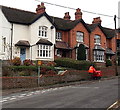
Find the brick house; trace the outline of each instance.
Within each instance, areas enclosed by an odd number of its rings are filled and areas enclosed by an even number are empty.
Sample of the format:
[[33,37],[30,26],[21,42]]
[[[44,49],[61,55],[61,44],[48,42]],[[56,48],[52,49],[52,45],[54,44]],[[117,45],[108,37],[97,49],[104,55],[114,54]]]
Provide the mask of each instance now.
[[[26,57],[27,59],[36,60],[45,60],[54,61],[54,59],[61,57],[65,57],[70,58],[77,59],[77,50],[79,45],[82,44],[85,46],[86,52],[86,60],[88,60],[100,63],[105,63],[106,58],[107,59],[111,59],[113,62],[116,50],[115,33],[114,29],[110,29],[105,27],[102,27],[100,17],[94,18],[92,24],[87,24],[82,18],[82,13],[80,8],[76,9],[75,16],[75,20],[71,20],[70,18],[69,12],[65,13],[65,17],[61,18],[50,16],[45,12],[46,7],[45,9],[44,3],[41,3],[36,9],[36,13],[6,7],[2,6],[1,16],[7,21],[7,25],[11,29],[12,27],[10,26],[14,25],[13,41],[12,48],[13,49],[12,58],[15,56],[19,56],[20,58],[21,52],[21,48],[25,47],[26,49]],[[6,50],[4,45],[0,45],[1,52]],[[6,39],[2,38],[0,41],[2,44],[6,44]],[[1,36],[8,36],[9,41],[10,41],[10,35],[3,35],[0,33]],[[11,30],[8,30],[11,32],[9,32],[12,36]],[[7,42],[10,44],[12,42]],[[44,36],[40,35],[43,34]],[[46,37],[47,34],[47,39]]]

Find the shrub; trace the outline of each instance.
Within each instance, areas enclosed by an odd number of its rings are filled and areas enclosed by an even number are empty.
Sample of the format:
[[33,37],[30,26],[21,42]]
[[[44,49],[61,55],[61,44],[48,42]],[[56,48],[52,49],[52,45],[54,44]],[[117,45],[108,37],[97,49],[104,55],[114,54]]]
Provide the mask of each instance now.
[[27,70],[30,71],[37,71],[37,66],[26,66],[22,65],[24,66],[12,66],[10,67],[12,71],[13,70],[14,72],[19,71]]
[[46,64],[48,66],[55,66],[56,64],[57,63],[51,61]]
[[112,66],[112,64],[111,60],[108,60],[107,58],[106,63],[106,67],[111,66]]
[[59,66],[66,67],[75,69],[80,70],[88,70],[90,65],[94,63],[91,63],[93,62],[87,61],[82,60],[84,61],[80,61],[68,58],[58,58],[60,59],[56,59],[55,61],[58,67]]
[[31,65],[32,63],[30,59],[27,59],[23,61],[23,64],[27,66]]
[[16,57],[11,61],[13,65],[17,66],[21,65],[21,61],[19,57]]

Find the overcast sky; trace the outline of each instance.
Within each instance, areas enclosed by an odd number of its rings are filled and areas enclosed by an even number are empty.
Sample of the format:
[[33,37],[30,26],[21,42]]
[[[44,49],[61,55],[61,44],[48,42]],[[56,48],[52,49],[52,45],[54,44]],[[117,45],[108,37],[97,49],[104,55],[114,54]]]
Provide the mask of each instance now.
[[[37,5],[42,3],[39,1],[46,2],[56,4],[73,8],[77,9],[78,8],[82,9],[80,10],[88,11],[96,13],[98,13],[112,16],[117,15],[118,17],[118,3],[120,0],[36,0],[38,1],[34,0],[0,0],[0,5],[9,6],[7,7],[12,7],[24,10],[35,12]],[[46,9],[46,11],[49,15],[62,18],[64,17],[64,13],[67,12],[69,12],[71,16],[71,19],[74,20],[74,16],[75,10],[70,9],[66,8],[61,8],[56,6],[50,5],[45,3]],[[83,18],[85,22],[91,24],[93,19],[93,18],[97,17],[101,17],[102,22],[102,26],[113,28],[114,28],[114,18],[112,17],[107,17],[95,14],[91,14],[86,12],[83,12]]]

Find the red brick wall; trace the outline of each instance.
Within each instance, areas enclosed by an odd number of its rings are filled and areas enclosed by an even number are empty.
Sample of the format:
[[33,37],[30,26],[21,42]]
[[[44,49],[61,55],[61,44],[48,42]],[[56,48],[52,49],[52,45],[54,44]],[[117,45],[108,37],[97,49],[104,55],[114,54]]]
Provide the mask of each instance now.
[[99,27],[97,27],[96,29],[95,27],[95,31],[94,29],[90,35],[90,60],[93,61],[94,60],[93,57],[93,49],[95,45],[94,44],[94,36],[97,35],[101,36],[101,48],[102,46],[105,50],[106,48],[106,37]]

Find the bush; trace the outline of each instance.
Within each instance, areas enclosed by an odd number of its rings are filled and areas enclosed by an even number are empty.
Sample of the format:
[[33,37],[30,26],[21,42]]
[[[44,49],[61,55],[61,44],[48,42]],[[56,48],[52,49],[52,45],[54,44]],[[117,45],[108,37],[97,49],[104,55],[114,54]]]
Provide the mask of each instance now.
[[56,64],[57,63],[51,61],[46,64],[48,66],[55,66]]
[[16,57],[11,61],[13,65],[17,66],[21,65],[21,61],[19,57]]
[[10,67],[12,71],[13,70],[14,72],[18,71],[22,71],[26,70],[31,71],[37,71],[37,66],[12,66]]
[[58,58],[60,59],[56,59],[55,61],[58,67],[59,66],[66,67],[75,69],[80,70],[88,70],[90,65],[94,63],[89,61],[83,61],[85,60],[81,61],[80,61],[68,58]]
[[112,66],[112,64],[111,60],[108,60],[107,58],[106,63],[106,67],[111,66]]
[[32,63],[30,59],[27,59],[23,61],[23,64],[27,66],[31,65]]

